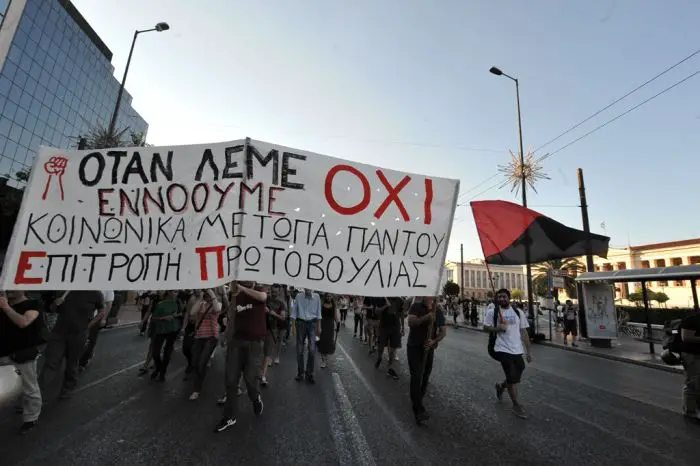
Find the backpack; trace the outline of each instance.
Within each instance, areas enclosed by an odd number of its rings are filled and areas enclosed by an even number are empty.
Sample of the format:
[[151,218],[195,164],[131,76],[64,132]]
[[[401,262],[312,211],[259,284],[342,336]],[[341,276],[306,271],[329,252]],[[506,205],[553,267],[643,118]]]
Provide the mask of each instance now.
[[681,326],[683,319],[677,319],[667,323],[664,329],[665,335],[663,339],[663,343],[662,348],[668,350],[673,353],[682,353],[683,342],[681,336]]

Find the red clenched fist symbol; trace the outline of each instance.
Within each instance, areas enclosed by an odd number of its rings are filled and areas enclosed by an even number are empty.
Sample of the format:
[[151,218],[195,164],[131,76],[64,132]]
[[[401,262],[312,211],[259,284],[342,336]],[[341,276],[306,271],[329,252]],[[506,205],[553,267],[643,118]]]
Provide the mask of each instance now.
[[55,175],[57,177],[60,194],[60,199],[64,201],[64,191],[62,179],[64,173],[67,167],[68,159],[62,156],[52,156],[44,165],[44,169],[49,176],[48,177],[42,197],[42,200],[46,200],[49,188],[52,180]]

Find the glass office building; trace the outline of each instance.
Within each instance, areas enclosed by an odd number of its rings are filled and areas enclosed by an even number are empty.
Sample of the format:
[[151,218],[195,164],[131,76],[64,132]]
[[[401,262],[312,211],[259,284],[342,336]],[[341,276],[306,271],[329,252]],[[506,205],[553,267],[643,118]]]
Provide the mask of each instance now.
[[[11,175],[7,185],[16,186],[15,173],[29,168],[40,145],[64,148],[77,147],[78,139],[97,126],[107,127],[113,113],[120,82],[115,78],[111,52],[69,0],[0,0],[0,88],[0,177]],[[132,97],[125,91],[121,101],[117,129],[128,128],[128,132],[146,133],[149,126],[131,106]]]

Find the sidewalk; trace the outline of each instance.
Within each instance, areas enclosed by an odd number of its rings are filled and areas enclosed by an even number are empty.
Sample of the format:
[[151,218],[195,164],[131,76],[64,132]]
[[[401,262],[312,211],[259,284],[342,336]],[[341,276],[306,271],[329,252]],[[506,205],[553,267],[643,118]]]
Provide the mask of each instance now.
[[[648,367],[673,373],[683,373],[683,369],[679,366],[670,366],[664,363],[660,358],[660,354],[662,350],[660,343],[655,345],[655,350],[657,354],[653,355],[649,353],[649,344],[636,340],[632,337],[622,336],[617,340],[612,340],[612,348],[598,348],[592,347],[588,341],[577,341],[577,347],[568,346],[564,344],[564,338],[561,332],[553,332],[553,337],[552,341],[546,340],[538,344],[559,348],[563,350],[571,351],[611,360]],[[467,325],[462,321],[458,321],[458,327],[476,331],[483,331],[481,327],[474,327]],[[548,335],[549,331],[544,329],[540,320],[539,331]],[[452,326],[452,320],[448,320],[448,324]]]

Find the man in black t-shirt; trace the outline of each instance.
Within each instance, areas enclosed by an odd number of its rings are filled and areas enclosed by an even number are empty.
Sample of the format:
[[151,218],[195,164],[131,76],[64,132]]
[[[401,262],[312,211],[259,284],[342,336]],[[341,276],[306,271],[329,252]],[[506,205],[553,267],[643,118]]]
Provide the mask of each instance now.
[[683,388],[683,414],[688,417],[700,419],[700,313],[694,313],[691,316],[684,318],[681,324],[681,338],[683,343],[681,356],[685,374],[685,382]]
[[65,358],[64,378],[60,395],[62,399],[69,399],[77,384],[77,377],[79,361],[85,347],[88,335],[88,328],[95,315],[95,311],[102,311],[105,305],[102,292],[97,290],[85,291],[76,290],[63,293],[51,304],[58,314],[58,319],[49,337],[44,355],[45,362],[40,377],[40,384],[45,394],[60,370]]
[[[446,336],[445,318],[443,312],[439,308],[433,297],[416,297],[414,303],[409,310],[409,314],[407,320],[410,331],[407,341],[407,357],[411,376],[410,387],[410,395],[416,422],[420,424],[429,419],[422,402],[426,392],[429,378],[431,374],[434,356],[434,351],[438,344]],[[432,326],[432,331],[430,335],[427,334]]]
[[7,297],[0,295],[0,365],[14,365],[19,371],[22,383],[22,406],[23,424],[21,428],[21,433],[26,433],[35,426],[41,413],[42,399],[38,381],[36,358],[38,354],[38,346],[43,343],[42,333],[43,327],[42,307],[41,302],[27,299],[23,291],[7,291]]
[[404,332],[403,322],[403,299],[399,297],[393,297],[391,298],[383,298],[385,302],[379,317],[378,348],[378,356],[374,367],[379,368],[382,360],[384,349],[388,347],[388,368],[387,375],[398,380],[398,375],[392,366],[395,359],[396,350],[401,347],[401,339]]

